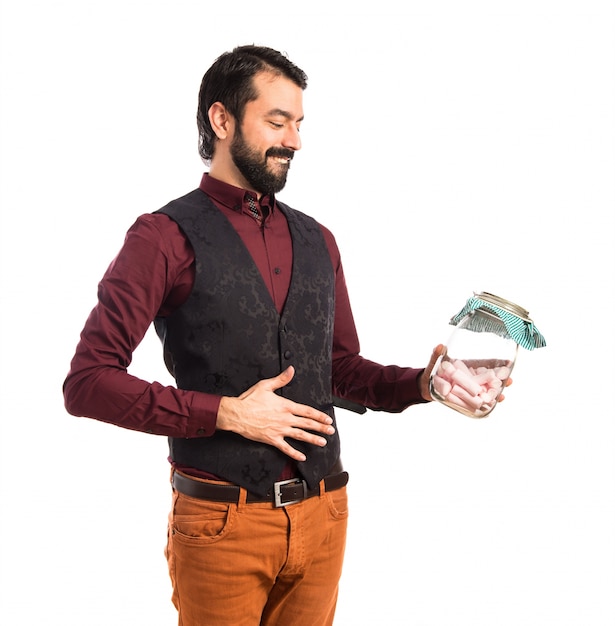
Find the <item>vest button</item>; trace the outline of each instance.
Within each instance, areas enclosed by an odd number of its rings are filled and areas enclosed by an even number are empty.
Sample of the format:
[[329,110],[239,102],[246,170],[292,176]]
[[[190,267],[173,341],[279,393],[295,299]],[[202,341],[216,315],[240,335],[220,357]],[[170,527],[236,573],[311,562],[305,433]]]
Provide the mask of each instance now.
[[292,352],[290,350],[286,350],[283,355],[285,359],[289,360],[292,356]]

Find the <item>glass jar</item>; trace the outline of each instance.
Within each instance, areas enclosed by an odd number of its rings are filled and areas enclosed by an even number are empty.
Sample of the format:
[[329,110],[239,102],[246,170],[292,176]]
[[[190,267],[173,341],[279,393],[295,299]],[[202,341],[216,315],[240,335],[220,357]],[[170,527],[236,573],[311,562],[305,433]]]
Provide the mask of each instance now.
[[544,339],[534,327],[527,311],[504,299],[486,292],[482,292],[469,299],[465,306],[450,322],[456,327],[446,344],[444,353],[440,356],[430,376],[430,393],[434,399],[472,418],[483,418],[493,411],[514,367],[520,343],[529,349],[545,345]]

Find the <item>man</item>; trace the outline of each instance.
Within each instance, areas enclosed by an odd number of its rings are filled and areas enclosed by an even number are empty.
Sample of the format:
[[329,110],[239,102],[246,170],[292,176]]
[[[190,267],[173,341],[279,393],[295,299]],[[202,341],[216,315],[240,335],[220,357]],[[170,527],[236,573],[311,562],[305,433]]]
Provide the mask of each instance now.
[[[308,216],[281,203],[275,196],[284,186],[291,161],[301,146],[302,98],[307,76],[284,56],[268,48],[245,45],[219,57],[202,79],[197,117],[201,157],[211,165],[198,188],[155,213],[141,216],[127,233],[124,245],[99,284],[99,301],[86,322],[64,386],[67,411],[169,438],[173,493],[166,553],[173,586],[173,598],[182,626],[227,625],[325,626],[333,621],[346,537],[346,473],[342,470],[333,404],[340,401],[394,413],[429,399],[428,376],[442,348],[436,347],[426,370],[379,365],[361,357],[338,249],[331,233]],[[153,320],[164,347],[165,360],[178,388],[145,382],[126,373],[132,355]]]

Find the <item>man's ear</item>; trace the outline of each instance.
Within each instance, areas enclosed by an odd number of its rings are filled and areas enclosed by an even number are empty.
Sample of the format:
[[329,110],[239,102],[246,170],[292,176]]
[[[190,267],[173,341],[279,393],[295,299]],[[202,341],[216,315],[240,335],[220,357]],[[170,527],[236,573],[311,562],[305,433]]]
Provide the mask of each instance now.
[[216,102],[209,107],[208,115],[211,126],[218,139],[223,140],[228,138],[231,127],[231,121],[232,117],[228,112],[225,106],[220,102]]

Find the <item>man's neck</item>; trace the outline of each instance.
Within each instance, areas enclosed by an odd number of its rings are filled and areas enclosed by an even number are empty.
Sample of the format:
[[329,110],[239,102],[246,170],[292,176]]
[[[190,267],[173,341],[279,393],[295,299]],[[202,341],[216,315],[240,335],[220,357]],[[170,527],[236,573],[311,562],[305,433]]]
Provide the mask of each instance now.
[[226,160],[218,159],[214,157],[211,162],[209,170],[209,175],[213,178],[225,183],[244,190],[253,192],[259,200],[263,194],[252,187],[250,185],[232,162],[227,163]]

